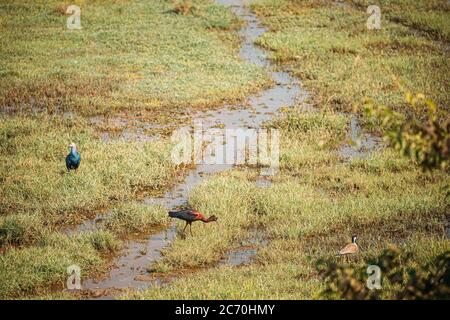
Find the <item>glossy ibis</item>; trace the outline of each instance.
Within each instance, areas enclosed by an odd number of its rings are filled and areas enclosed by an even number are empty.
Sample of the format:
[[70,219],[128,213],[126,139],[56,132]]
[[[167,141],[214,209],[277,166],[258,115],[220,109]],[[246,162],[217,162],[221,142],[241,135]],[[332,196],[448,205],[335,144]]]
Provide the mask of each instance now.
[[174,218],[180,219],[186,222],[186,224],[183,230],[183,234],[184,233],[186,228],[189,224],[190,229],[191,237],[192,235],[192,222],[199,221],[206,223],[207,223],[219,220],[218,219],[215,215],[213,215],[208,218],[205,217],[205,216],[198,212],[194,210],[183,210],[179,211],[169,211],[169,217]]

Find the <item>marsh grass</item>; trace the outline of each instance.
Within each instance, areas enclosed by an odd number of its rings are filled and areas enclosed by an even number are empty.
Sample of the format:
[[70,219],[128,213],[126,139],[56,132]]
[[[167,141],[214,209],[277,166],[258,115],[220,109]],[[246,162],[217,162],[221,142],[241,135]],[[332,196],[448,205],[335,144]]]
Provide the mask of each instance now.
[[[0,137],[1,143],[0,152],[1,162],[0,179],[2,183],[0,187],[0,208],[3,213],[37,213],[45,216],[48,224],[70,224],[80,220],[86,212],[105,207],[113,201],[125,200],[134,197],[137,192],[162,190],[169,185],[179,170],[170,160],[171,144],[165,141],[147,142],[135,142],[117,141],[106,144],[94,138],[91,130],[83,125],[82,120],[71,122],[65,122],[47,117],[36,119],[17,117],[9,117],[0,123]],[[82,158],[78,172],[66,172],[64,159],[69,150],[67,146],[70,141],[76,142]]]
[[191,1],[189,0],[183,0],[179,1],[176,1],[174,5],[174,12],[179,14],[186,15],[190,14],[195,8]]
[[[354,1],[365,5],[355,6],[348,2],[343,6],[338,6],[331,2],[276,0],[258,0],[252,6],[270,30],[257,40],[258,44],[272,51],[271,57],[276,62],[291,69],[313,93],[312,102],[319,108],[329,110],[351,111],[354,105],[360,103],[365,97],[370,98],[380,104],[386,105],[407,114],[421,111],[409,109],[404,98],[405,92],[424,92],[446,111],[449,104],[448,83],[449,64],[447,44],[432,40],[434,32],[429,33],[426,27],[421,28],[425,33],[417,34],[414,21],[419,21],[422,26],[429,26],[444,36],[448,33],[449,10],[441,10],[449,7],[445,0],[432,1],[428,4],[424,1],[381,1],[380,5],[382,12],[382,30],[368,30],[365,25],[369,16],[366,12],[368,1]],[[394,15],[403,15],[402,19],[410,21],[413,28],[407,27],[393,19],[389,19]]]
[[194,189],[189,198],[189,204],[197,210],[206,216],[217,215],[220,221],[206,224],[200,222],[192,223],[193,237],[191,237],[188,228],[184,236],[180,233],[185,223],[178,223],[179,233],[169,248],[163,250],[163,259],[154,266],[151,266],[152,271],[162,271],[166,272],[184,268],[194,268],[207,266],[221,259],[229,247],[236,243],[239,239],[243,239],[254,222],[255,218],[252,211],[253,195],[255,189],[254,185],[245,179],[246,173],[232,172],[217,176],[208,180],[198,188]]
[[55,289],[65,288],[65,282],[68,276],[67,269],[70,265],[78,265],[81,269],[83,278],[88,278],[103,273],[110,258],[120,250],[122,246],[121,240],[136,234],[140,235],[156,226],[160,227],[168,222],[166,210],[158,206],[152,207],[137,203],[122,203],[111,209],[111,214],[106,218],[104,230],[80,233],[71,236],[55,231],[43,225],[42,216],[37,214],[33,215],[17,214],[8,215],[0,220],[0,237],[4,250],[0,258],[0,297],[5,298],[55,296]]
[[283,152],[280,157],[280,164],[281,168],[291,171],[291,175],[296,175],[295,170],[304,171],[304,168],[317,168],[324,164],[331,164],[339,161],[339,157],[337,153],[329,152],[329,149],[335,149],[340,146],[346,136],[346,132],[348,128],[348,120],[345,116],[331,112],[308,112],[304,113],[294,109],[286,111],[278,118],[267,124],[267,127],[283,130]]
[[[170,248],[166,249],[162,260],[153,271],[176,273],[178,267],[210,267],[192,275],[177,277],[164,286],[155,286],[143,292],[126,292],[122,298],[127,299],[319,299],[324,284],[316,268],[316,262],[323,258],[333,259],[341,247],[348,242],[353,234],[358,235],[361,252],[350,260],[350,265],[361,266],[369,264],[390,244],[395,244],[412,253],[414,258],[409,266],[423,265],[450,248],[443,229],[447,207],[443,188],[449,176],[444,173],[424,173],[412,162],[402,158],[390,150],[379,150],[364,158],[354,160],[349,163],[341,161],[335,146],[340,142],[345,143],[345,134],[338,133],[349,124],[349,117],[327,113],[314,113],[298,114],[294,112],[269,124],[281,129],[281,147],[282,169],[270,187],[260,189],[249,183],[255,179],[254,172],[243,170],[233,170],[211,178],[194,190],[190,203],[204,213],[217,215],[221,224],[219,230],[199,225],[194,227],[194,238],[177,238]],[[258,226],[269,240],[268,244],[259,247],[253,265],[237,267],[212,265],[245,236],[249,225]],[[334,142],[312,149],[310,143],[301,144],[297,141],[311,141],[325,131],[329,137],[338,137]],[[303,159],[302,152],[314,155],[308,165],[296,158],[287,158],[286,154]],[[391,298],[389,288],[385,288],[383,298]],[[320,154],[325,154],[325,158],[335,161],[324,161]],[[229,195],[233,195],[234,200],[230,201]]]
[[[47,289],[56,284],[60,288],[66,277],[66,267],[77,263],[86,277],[101,270],[120,246],[119,240],[133,234],[146,232],[152,227],[167,224],[166,212],[160,207],[148,207],[135,203],[136,199],[149,195],[161,195],[186,168],[174,165],[170,159],[172,145],[164,135],[149,142],[128,141],[117,139],[104,143],[98,139],[100,134],[87,116],[104,115],[108,118],[118,114],[143,118],[146,125],[155,124],[177,126],[192,109],[209,108],[240,100],[268,83],[266,71],[238,59],[238,29],[241,22],[225,8],[206,0],[183,1],[186,5],[177,5],[181,14],[176,14],[177,4],[173,1],[74,1],[70,4],[80,5],[82,30],[66,29],[67,4],[60,1],[36,1],[28,4],[20,0],[0,4],[1,55],[0,70],[0,200],[0,294],[2,298],[21,297],[39,295],[52,296]],[[60,233],[100,211],[111,213],[106,222],[106,231],[97,231],[69,237]],[[70,142],[75,142],[81,154],[81,165],[77,172],[66,173],[65,160]]]
[[118,234],[125,235],[134,234],[138,233],[139,234],[146,232],[152,227],[166,225],[168,224],[167,212],[166,209],[160,206],[149,206],[141,203],[133,202],[125,202],[112,209],[110,214],[107,218],[105,225],[106,229]]
[[[176,278],[167,285],[154,287],[142,292],[127,292],[122,298],[131,299],[319,299],[324,284],[316,268],[316,262],[323,258],[333,259],[340,248],[350,241],[351,235],[357,234],[362,251],[350,260],[350,265],[363,267],[370,263],[389,245],[394,243],[412,254],[414,258],[409,266],[424,265],[450,248],[444,229],[448,207],[444,190],[449,175],[444,172],[423,173],[413,161],[401,157],[389,149],[377,150],[366,156],[344,163],[337,150],[345,142],[351,116],[333,113],[337,110],[351,111],[354,104],[367,95],[382,103],[392,106],[405,113],[414,112],[405,108],[403,89],[427,92],[444,107],[448,105],[448,96],[444,88],[449,84],[445,76],[449,67],[442,44],[427,37],[427,29],[414,30],[417,24],[406,26],[397,19],[383,20],[383,29],[376,32],[367,32],[365,11],[351,5],[340,6],[319,1],[259,0],[252,6],[270,29],[256,42],[272,51],[272,59],[289,68],[314,92],[314,102],[323,112],[309,113],[288,111],[267,126],[281,130],[281,171],[268,189],[253,188],[247,202],[235,201],[234,215],[246,212],[252,224],[262,228],[270,241],[266,246],[260,246],[253,265],[236,268],[225,266],[214,266],[190,276]],[[162,264],[176,256],[190,256],[195,253],[197,262],[190,267],[204,266],[204,261],[223,254],[223,247],[200,250],[187,239],[183,246],[178,238],[172,247],[166,250]],[[221,175],[226,189],[233,190],[244,181],[251,181],[255,178],[243,172],[232,171]],[[222,204],[222,195],[228,191],[209,187],[208,207]],[[222,240],[223,233],[234,232],[237,239],[241,237],[241,228],[228,224],[219,232],[207,236]],[[214,177],[196,189],[195,193],[207,186],[218,177]],[[383,290],[383,298],[392,298],[390,287]],[[419,16],[418,5],[412,4],[412,14]],[[439,29],[445,33],[445,25],[436,20]],[[226,211],[218,214],[219,220],[229,215]],[[242,219],[241,226],[246,226],[248,219]],[[382,3],[394,7],[390,0]],[[443,18],[448,12],[439,13]]]
[[[239,100],[269,83],[265,70],[243,62],[238,58],[238,29],[241,22],[226,9],[206,0],[183,1],[188,6],[180,6],[182,15],[174,12],[175,1],[74,1],[70,4],[80,5],[82,30],[66,29],[67,3],[52,0],[29,3],[14,1],[0,4],[1,55],[0,70],[0,210],[0,289],[2,298],[40,294],[47,295],[49,286],[63,283],[67,266],[78,263],[86,277],[101,270],[120,245],[118,240],[132,234],[147,232],[151,227],[165,225],[168,219],[162,208],[139,205],[134,201],[147,195],[161,195],[185,168],[174,165],[170,159],[172,144],[164,136],[148,142],[129,141],[114,139],[107,143],[100,142],[99,133],[86,116],[101,115],[108,117],[115,115],[135,116],[143,118],[146,124],[177,125],[194,109],[208,108]],[[106,222],[106,230],[69,237],[60,233],[100,211],[111,213]],[[79,171],[67,173],[64,161],[70,141],[76,143],[82,159]]]
[[[207,216],[214,214],[219,217],[219,223],[193,224],[193,236],[180,234],[185,223],[178,222],[178,233],[171,246],[163,250],[163,259],[148,269],[165,274],[175,274],[181,270],[203,268],[200,272],[142,292],[128,292],[124,298],[243,299],[283,299],[316,298],[323,285],[315,267],[318,259],[332,257],[356,233],[363,249],[350,263],[365,266],[391,242],[413,252],[413,264],[422,265],[450,248],[443,229],[448,209],[443,190],[449,175],[441,172],[423,173],[409,160],[401,158],[390,150],[377,151],[367,158],[343,162],[337,150],[345,142],[350,118],[331,110],[350,110],[354,102],[366,96],[404,111],[402,88],[425,92],[445,108],[448,104],[448,51],[443,52],[441,43],[428,39],[446,37],[445,11],[434,21],[429,14],[419,21],[417,11],[411,24],[403,21],[390,1],[384,1],[393,19],[383,22],[383,31],[367,33],[365,11],[353,6],[340,7],[315,1],[260,0],[253,7],[271,30],[257,41],[272,52],[272,58],[293,70],[315,94],[315,103],[324,111],[315,113],[287,112],[267,126],[281,130],[281,168],[269,189],[259,189],[254,184],[255,172],[241,168],[225,172],[208,179],[190,194],[189,204]],[[27,103],[50,114],[60,109],[88,115],[130,110],[151,112],[155,122],[173,122],[189,108],[202,108],[238,100],[267,83],[265,72],[238,59],[236,29],[240,23],[229,11],[206,0],[195,0],[189,14],[174,14],[174,1],[74,2],[82,7],[82,33],[66,30],[64,8],[59,1],[24,3],[16,1],[0,5],[1,38],[0,88],[2,108],[15,108]],[[28,296],[55,297],[49,291],[50,286],[63,287],[67,278],[66,269],[71,264],[79,265],[85,277],[101,273],[107,261],[121,246],[120,238],[131,232],[141,233],[151,226],[168,223],[161,207],[147,207],[133,202],[139,194],[162,192],[182,169],[170,162],[171,145],[165,138],[145,143],[118,141],[102,144],[84,118],[41,115],[33,118],[26,114],[7,117],[0,122],[0,298],[11,298]],[[263,231],[271,242],[259,247],[253,265],[236,268],[214,265],[248,236],[254,226]],[[104,230],[68,236],[57,230],[78,222],[99,208],[112,210]],[[79,172],[65,173],[64,160],[70,141],[76,142],[83,157]]]
[[10,248],[0,256],[0,298],[13,298],[46,293],[50,286],[64,287],[68,276],[67,269],[70,265],[76,265],[80,267],[83,275],[98,273],[104,265],[105,256],[109,255],[119,249],[120,243],[113,234],[103,231],[92,233],[87,233],[72,237],[58,233],[46,233],[42,235],[35,245],[21,249]]
[[10,215],[0,217],[0,245],[28,245],[34,243],[42,234],[44,227],[43,217],[38,214],[12,214]]
[[[66,268],[72,264],[79,265],[86,277],[100,271],[120,247],[120,239],[126,234],[147,231],[150,227],[164,224],[164,214],[161,208],[146,208],[132,204],[131,200],[149,194],[160,193],[170,185],[183,168],[175,166],[170,160],[171,144],[164,139],[148,142],[129,142],[118,140],[106,144],[97,139],[83,118],[65,119],[43,115],[35,118],[24,116],[11,116],[0,121],[0,251],[0,285],[1,297],[6,298],[30,296],[47,292],[51,286],[62,287],[67,276]],[[99,209],[112,210],[113,214],[108,222],[108,231],[98,231],[70,237],[59,232],[88,218]],[[65,157],[69,151],[68,144],[72,141],[76,142],[82,159],[79,169],[75,172],[66,172]]]
[[74,1],[81,9],[81,30],[67,30],[66,25],[67,15],[63,14],[64,6],[60,0],[47,1],[35,1],[31,4],[14,1],[0,5],[0,14],[2,34],[0,50],[1,59],[0,66],[0,104],[1,108],[16,109],[32,103],[35,109],[43,109],[52,112],[56,109],[69,110],[84,115],[107,114],[116,111],[150,112],[155,122],[169,122],[174,120],[173,114],[184,115],[187,109],[217,106],[223,102],[242,99],[268,81],[263,70],[239,60],[235,44],[238,40],[235,32],[240,22],[227,10],[206,0],[184,1],[195,6],[195,14],[174,14],[174,1]]
[[[442,0],[431,0],[425,1],[403,0],[397,1],[389,0],[383,0],[378,2],[380,7],[389,20],[406,25],[411,28],[422,32],[427,36],[441,41],[450,42],[450,26],[448,22],[449,17],[450,5],[448,1]],[[365,8],[372,3],[366,0],[352,0],[353,3],[361,7]]]

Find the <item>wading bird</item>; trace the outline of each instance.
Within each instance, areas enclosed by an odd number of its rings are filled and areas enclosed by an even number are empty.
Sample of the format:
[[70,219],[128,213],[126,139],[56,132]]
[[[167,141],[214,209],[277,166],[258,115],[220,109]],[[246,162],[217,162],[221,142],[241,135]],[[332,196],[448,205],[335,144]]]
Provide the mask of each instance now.
[[177,218],[182,220],[186,222],[186,224],[183,230],[183,234],[188,224],[190,227],[190,231],[192,237],[192,222],[199,221],[206,223],[207,223],[219,220],[218,219],[215,215],[213,215],[208,218],[207,218],[200,213],[194,210],[183,210],[179,211],[169,211],[169,217],[173,218]]
[[343,247],[339,252],[338,256],[345,256],[348,260],[348,256],[354,254],[358,252],[359,248],[357,243],[356,242],[356,238],[358,238],[354,235],[353,237],[352,235],[352,242]]
[[77,149],[75,143],[71,143],[69,146],[71,150],[69,154],[67,155],[66,160],[66,166],[68,171],[78,169],[79,165],[80,165],[81,159],[80,155],[77,151]]

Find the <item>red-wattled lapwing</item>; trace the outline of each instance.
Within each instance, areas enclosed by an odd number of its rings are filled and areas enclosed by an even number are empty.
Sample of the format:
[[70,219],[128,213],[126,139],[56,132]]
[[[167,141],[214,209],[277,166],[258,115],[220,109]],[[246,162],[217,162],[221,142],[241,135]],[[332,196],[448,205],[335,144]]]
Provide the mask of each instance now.
[[219,220],[218,219],[217,217],[213,215],[208,218],[205,217],[205,216],[198,212],[194,210],[183,210],[179,211],[171,211],[168,213],[170,218],[177,218],[182,220],[186,222],[186,224],[183,230],[183,234],[188,224],[190,227],[190,231],[192,237],[192,222],[199,221],[206,223],[207,223]]
[[343,247],[339,252],[338,256],[345,256],[347,259],[348,261],[348,256],[354,254],[356,254],[359,250],[358,244],[356,242],[357,237],[355,236],[356,235],[352,236],[352,242]]

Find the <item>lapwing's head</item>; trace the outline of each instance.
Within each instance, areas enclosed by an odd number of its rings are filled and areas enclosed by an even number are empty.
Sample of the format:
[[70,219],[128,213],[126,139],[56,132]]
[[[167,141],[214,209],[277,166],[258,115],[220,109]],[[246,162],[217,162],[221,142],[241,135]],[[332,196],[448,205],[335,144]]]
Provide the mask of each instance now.
[[353,235],[352,238],[352,243],[356,243],[357,236],[355,235]]

